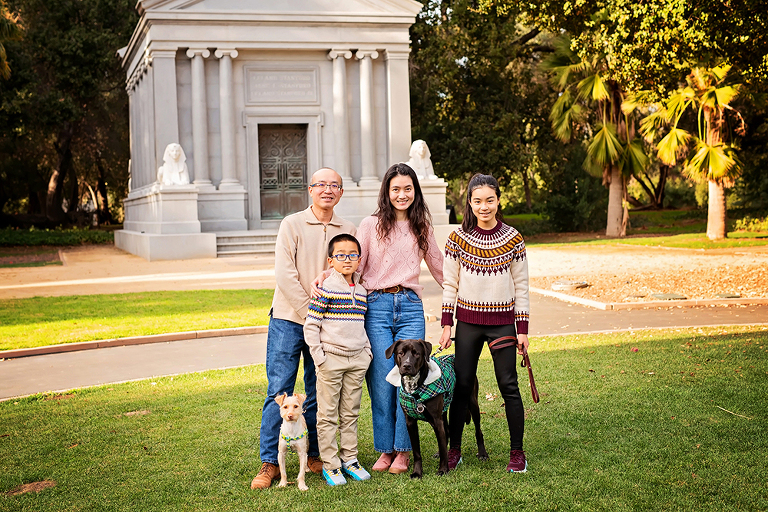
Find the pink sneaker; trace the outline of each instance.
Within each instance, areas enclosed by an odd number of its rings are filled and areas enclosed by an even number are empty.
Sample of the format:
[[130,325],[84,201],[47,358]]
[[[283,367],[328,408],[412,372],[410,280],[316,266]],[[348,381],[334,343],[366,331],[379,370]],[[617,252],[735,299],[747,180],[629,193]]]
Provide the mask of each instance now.
[[411,452],[398,452],[394,460],[389,468],[389,473],[394,474],[400,474],[408,471],[410,461],[409,454]]
[[507,468],[508,472],[523,473],[527,471],[527,462],[524,451],[520,450],[512,450],[510,453],[510,460]]
[[382,453],[378,460],[372,467],[372,471],[387,471],[390,467],[395,456],[394,453]]

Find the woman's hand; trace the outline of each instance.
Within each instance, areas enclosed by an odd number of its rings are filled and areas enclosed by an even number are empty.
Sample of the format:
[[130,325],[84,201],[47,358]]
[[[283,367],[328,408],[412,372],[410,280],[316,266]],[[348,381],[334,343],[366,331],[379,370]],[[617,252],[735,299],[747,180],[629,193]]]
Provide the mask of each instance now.
[[517,343],[518,349],[518,355],[523,355],[524,351],[523,350],[524,347],[526,353],[527,351],[529,346],[528,335],[526,334],[518,334],[518,345]]
[[451,325],[447,325],[443,327],[443,332],[439,341],[439,344],[442,349],[447,349],[452,345],[451,334]]
[[321,272],[317,277],[311,284],[311,296],[314,298],[318,298],[321,294],[319,289],[322,285],[325,278],[324,272]]

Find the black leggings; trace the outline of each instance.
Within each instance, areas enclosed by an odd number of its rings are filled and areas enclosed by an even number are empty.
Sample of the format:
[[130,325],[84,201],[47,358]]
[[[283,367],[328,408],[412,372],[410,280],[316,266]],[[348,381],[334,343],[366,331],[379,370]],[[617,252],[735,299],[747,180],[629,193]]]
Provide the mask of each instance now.
[[[504,336],[516,336],[515,324],[494,326],[471,324],[459,321],[456,328],[455,357],[456,386],[449,414],[450,436],[450,448],[460,448],[467,410],[477,371],[479,358],[485,343]],[[510,436],[510,450],[523,450],[524,419],[524,409],[518,385],[516,364],[517,346],[510,346],[491,351],[497,383],[503,399]]]

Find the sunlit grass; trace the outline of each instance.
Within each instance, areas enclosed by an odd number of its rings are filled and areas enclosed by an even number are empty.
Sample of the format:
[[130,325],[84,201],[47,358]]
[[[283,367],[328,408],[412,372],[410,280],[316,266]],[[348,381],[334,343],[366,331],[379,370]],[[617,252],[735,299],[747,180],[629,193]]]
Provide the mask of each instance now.
[[768,245],[768,232],[730,232],[725,240],[710,241],[704,233],[687,233],[666,236],[662,235],[654,236],[630,236],[623,238],[608,238],[603,235],[589,234],[574,234],[533,237],[525,241],[528,246],[552,247],[602,245],[612,246],[623,245],[633,245],[674,248],[703,249],[715,249],[764,246]]
[[0,300],[0,350],[5,350],[75,342],[186,331],[261,325],[266,325],[274,290],[205,290],[201,291],[172,291],[57,297],[38,297],[27,299]]
[[[294,486],[252,492],[248,485],[259,469],[258,450],[260,415],[267,384],[263,365],[224,371],[214,371],[80,390],[65,396],[38,396],[0,403],[0,510],[70,511],[79,510],[314,510],[322,511],[471,510],[609,510],[613,511],[662,510],[707,511],[768,509],[768,422],[764,386],[768,372],[768,327],[730,327],[649,331],[604,335],[532,338],[531,357],[541,397],[540,404],[532,404],[525,373],[519,372],[527,418],[524,444],[530,467],[527,474],[507,474],[508,433],[488,351],[484,352],[479,369],[482,423],[491,461],[477,461],[472,428],[465,428],[462,465],[446,477],[436,477],[437,460],[425,458],[425,479],[412,482],[407,475],[374,474],[371,481],[330,489],[319,475],[308,475],[309,492],[302,493]],[[364,392],[359,428],[359,459],[367,468],[376,460],[371,431],[370,402]],[[9,497],[2,494],[18,485],[48,479],[57,485],[41,492]],[[422,446],[426,455],[437,451],[434,435],[426,423],[420,423]],[[288,478],[295,480],[299,459],[288,455]]]

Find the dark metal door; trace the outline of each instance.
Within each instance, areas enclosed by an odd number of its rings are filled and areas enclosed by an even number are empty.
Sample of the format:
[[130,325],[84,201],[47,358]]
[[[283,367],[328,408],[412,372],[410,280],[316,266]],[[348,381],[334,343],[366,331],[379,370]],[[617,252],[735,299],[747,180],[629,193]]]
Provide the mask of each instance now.
[[280,219],[288,215],[305,209],[308,205],[307,178],[307,125],[271,124],[259,124],[258,133],[261,203],[261,218],[265,220]]

